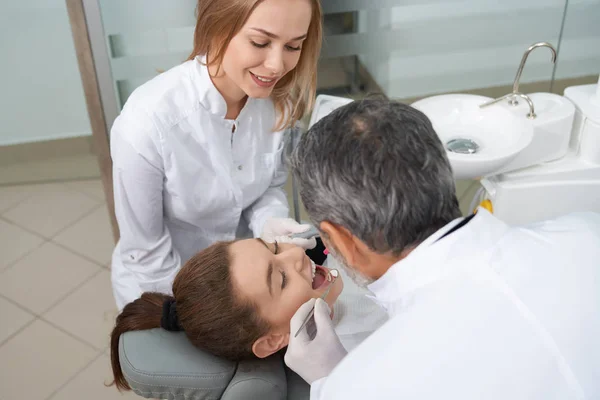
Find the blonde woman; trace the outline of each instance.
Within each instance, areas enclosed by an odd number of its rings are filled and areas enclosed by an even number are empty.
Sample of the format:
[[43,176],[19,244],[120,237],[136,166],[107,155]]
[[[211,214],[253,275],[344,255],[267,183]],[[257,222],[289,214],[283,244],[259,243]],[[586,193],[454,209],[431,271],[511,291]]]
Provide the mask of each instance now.
[[290,242],[308,249],[315,246],[315,239],[289,239],[291,234],[301,232],[309,228],[288,218],[289,210],[283,187],[287,177],[287,170],[282,158],[285,131],[310,110],[316,91],[316,70],[322,35],[322,11],[318,0],[198,0],[193,52],[188,61],[165,72],[136,89],[129,98],[111,130],[111,147],[116,215],[121,235],[112,256],[112,281],[114,294],[119,310],[148,291],[170,294],[174,277],[182,265],[199,251],[218,241],[234,240],[245,231],[268,242]]

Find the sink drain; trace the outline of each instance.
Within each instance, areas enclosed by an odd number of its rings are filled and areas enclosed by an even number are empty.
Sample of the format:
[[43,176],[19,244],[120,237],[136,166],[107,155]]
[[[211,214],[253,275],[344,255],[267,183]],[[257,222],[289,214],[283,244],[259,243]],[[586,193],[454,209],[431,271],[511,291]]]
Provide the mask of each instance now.
[[452,139],[446,143],[446,147],[448,151],[461,154],[473,154],[477,152],[480,146],[474,141],[469,139],[461,138],[458,139]]

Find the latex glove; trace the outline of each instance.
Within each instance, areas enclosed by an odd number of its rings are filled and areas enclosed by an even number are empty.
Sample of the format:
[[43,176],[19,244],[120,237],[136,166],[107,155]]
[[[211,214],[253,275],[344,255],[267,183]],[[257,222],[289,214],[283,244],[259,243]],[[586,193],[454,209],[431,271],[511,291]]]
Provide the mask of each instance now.
[[300,224],[293,219],[289,218],[278,218],[272,217],[266,221],[260,238],[266,242],[273,243],[276,241],[279,243],[290,243],[301,247],[307,250],[316,247],[317,243],[314,237],[309,239],[297,238],[290,238],[291,235],[304,232],[311,228],[309,224]]
[[[290,321],[290,339],[284,359],[287,366],[293,370],[310,384],[319,379],[328,376],[338,363],[346,356],[347,352],[341,343],[334,329],[333,323],[330,317],[331,312],[326,302],[321,299],[311,299],[300,307]],[[294,336],[311,310],[315,304],[314,325],[309,322],[296,338]],[[316,324],[316,334],[312,340],[310,331],[314,329]]]

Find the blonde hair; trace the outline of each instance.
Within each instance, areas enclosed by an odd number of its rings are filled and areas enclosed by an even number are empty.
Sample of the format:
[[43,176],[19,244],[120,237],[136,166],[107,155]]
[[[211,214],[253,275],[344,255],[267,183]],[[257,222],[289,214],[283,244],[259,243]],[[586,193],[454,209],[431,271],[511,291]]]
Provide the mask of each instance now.
[[[281,130],[292,126],[312,109],[316,95],[317,71],[317,66],[322,40],[322,12],[320,0],[310,0],[312,7],[312,14],[307,36],[302,46],[301,54],[298,63],[294,69],[288,73],[275,85],[271,96],[278,114],[278,118],[274,130]],[[211,51],[211,59],[207,64],[220,66],[223,60],[226,49],[233,37],[239,32],[254,10],[264,0],[198,0],[196,11],[197,17],[195,29],[193,50],[188,59],[191,60],[200,55],[206,55]]]

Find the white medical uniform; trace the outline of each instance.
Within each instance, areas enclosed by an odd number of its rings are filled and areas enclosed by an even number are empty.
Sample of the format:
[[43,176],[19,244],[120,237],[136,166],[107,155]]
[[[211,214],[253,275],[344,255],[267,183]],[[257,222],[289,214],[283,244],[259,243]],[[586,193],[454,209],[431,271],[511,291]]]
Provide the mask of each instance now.
[[225,119],[227,108],[226,103],[211,81],[207,69],[201,62],[205,58],[198,58],[175,67],[136,89],[129,98],[111,131],[115,209],[121,236],[112,256],[112,281],[114,294],[119,310],[147,290],[170,293],[173,280],[181,265],[199,251],[220,240],[230,240],[240,236],[259,236],[268,217],[288,217],[289,209],[286,196],[282,188],[287,178],[287,169],[282,159],[285,142],[285,131],[273,132],[277,116],[272,99],[249,99],[235,121]]
[[376,301],[372,299],[371,292],[356,285],[346,273],[344,269],[331,257],[328,257],[323,265],[329,268],[334,268],[338,270],[344,285],[343,289],[337,300],[333,306],[334,315],[333,320],[335,331],[346,351],[351,351],[361,343],[388,320],[388,315],[383,307],[380,306]]
[[437,242],[442,235],[459,221],[455,221],[434,234],[369,287],[378,302],[389,312],[390,320],[347,355],[328,377],[314,382],[311,388],[311,399],[460,399],[540,399],[600,399],[600,215],[588,213],[574,214],[525,227],[510,227],[480,208],[478,213],[468,224]]

